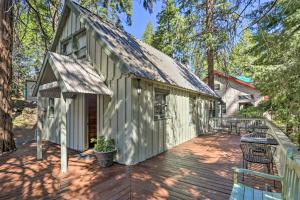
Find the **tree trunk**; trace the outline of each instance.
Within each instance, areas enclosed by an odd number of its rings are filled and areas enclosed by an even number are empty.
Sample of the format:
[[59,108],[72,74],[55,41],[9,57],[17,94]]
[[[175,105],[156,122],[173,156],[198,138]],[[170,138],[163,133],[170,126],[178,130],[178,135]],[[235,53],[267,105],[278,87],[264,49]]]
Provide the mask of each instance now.
[[209,39],[206,45],[206,55],[208,67],[208,84],[214,91],[214,58],[213,43],[212,39],[213,31],[213,0],[207,0],[206,3],[206,31]]
[[11,88],[12,74],[12,55],[13,33],[13,19],[12,4],[12,0],[0,0],[0,62],[0,120],[0,153],[11,151],[16,149],[15,143],[13,138],[12,127],[12,109],[10,99]]

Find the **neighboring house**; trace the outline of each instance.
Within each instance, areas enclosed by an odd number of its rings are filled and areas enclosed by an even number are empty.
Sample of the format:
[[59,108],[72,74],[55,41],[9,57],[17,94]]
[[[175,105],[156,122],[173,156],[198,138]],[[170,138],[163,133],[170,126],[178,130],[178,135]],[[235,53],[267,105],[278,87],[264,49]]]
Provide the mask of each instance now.
[[34,93],[38,98],[38,156],[41,152],[40,144],[40,137],[50,141],[61,144],[62,150],[62,160],[66,161],[66,147],[81,151],[91,148],[90,139],[101,135],[115,139],[116,145],[118,149],[116,161],[123,164],[134,164],[145,160],[179,144],[205,133],[208,129],[208,112],[209,104],[219,98],[215,92],[188,70],[185,66],[152,47],[144,43],[72,1],[66,1],[50,52],[45,57],[43,67],[40,73]]
[[223,104],[221,108],[217,106],[216,109],[216,116],[230,116],[234,115],[243,108],[250,106],[257,106],[260,101],[263,100],[263,96],[261,94],[250,81],[251,79],[244,77],[240,76],[238,77],[234,77],[218,71],[215,71],[214,74],[215,83],[214,81],[215,92],[222,98]]
[[25,89],[24,94],[25,100],[29,102],[36,101],[37,99],[36,97],[32,96],[34,88],[35,88],[36,82],[35,80],[26,80],[25,83]]

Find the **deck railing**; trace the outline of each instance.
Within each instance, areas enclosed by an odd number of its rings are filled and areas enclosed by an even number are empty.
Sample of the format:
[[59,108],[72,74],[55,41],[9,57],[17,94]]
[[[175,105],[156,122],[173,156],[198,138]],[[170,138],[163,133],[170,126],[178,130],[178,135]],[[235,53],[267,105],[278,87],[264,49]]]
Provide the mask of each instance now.
[[[211,130],[217,130],[227,124],[228,120],[238,120],[240,121],[239,125],[242,126],[249,127],[252,125],[264,124],[268,126],[268,133],[272,135],[276,139],[279,144],[276,149],[276,152],[274,156],[275,163],[279,174],[283,178],[283,182],[282,191],[285,199],[300,199],[300,152],[295,144],[293,144],[283,131],[277,126],[272,122],[266,119],[262,118],[250,118],[228,117],[224,117],[222,118],[210,118],[209,123]],[[292,160],[287,159],[290,155],[292,151]]]
[[209,119],[209,126],[210,132],[215,132],[219,130],[223,130],[225,128],[231,128],[228,126],[234,125],[229,121],[237,120],[239,121],[238,125],[239,125],[238,129],[247,129],[253,125],[267,124],[266,123],[266,121],[262,118],[254,118],[236,117],[214,117]]

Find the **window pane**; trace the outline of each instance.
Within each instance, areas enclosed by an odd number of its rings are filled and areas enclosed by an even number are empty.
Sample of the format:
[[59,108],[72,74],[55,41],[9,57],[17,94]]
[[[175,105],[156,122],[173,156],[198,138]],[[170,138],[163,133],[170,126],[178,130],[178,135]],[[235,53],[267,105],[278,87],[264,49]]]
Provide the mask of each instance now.
[[49,98],[49,102],[48,111],[49,115],[47,116],[52,117],[54,116],[54,109],[55,103],[54,98]]
[[225,103],[223,104],[222,104],[221,108],[222,106],[222,113],[225,114],[226,114],[226,103]]
[[166,111],[167,107],[166,102],[166,98],[167,94],[160,93],[156,93],[155,95],[154,110],[154,119],[164,119],[166,116]]
[[215,84],[214,87],[215,90],[220,90],[220,84]]

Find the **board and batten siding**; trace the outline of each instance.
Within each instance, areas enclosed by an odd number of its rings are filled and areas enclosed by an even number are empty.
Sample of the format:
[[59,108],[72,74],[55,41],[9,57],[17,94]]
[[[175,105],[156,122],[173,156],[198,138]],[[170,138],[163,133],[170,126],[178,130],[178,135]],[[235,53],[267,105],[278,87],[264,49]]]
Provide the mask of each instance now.
[[[209,99],[198,95],[196,97],[194,116],[195,122],[193,123],[189,122],[189,102],[190,97],[196,95],[186,91],[149,81],[141,80],[140,84],[142,91],[140,95],[137,94],[136,89],[138,84],[136,79],[132,79],[132,137],[134,152],[132,163],[133,164],[140,162],[154,156],[175,146],[191,139],[201,134],[205,134],[208,129],[208,117]],[[154,120],[154,106],[155,90],[157,89],[165,90],[169,92],[166,98],[167,104],[167,115],[166,119]]]
[[[143,161],[177,145],[189,140],[207,131],[209,100],[201,96],[197,95],[196,104],[196,123],[189,123],[189,97],[196,94],[187,91],[150,81],[141,80],[142,94],[137,96],[136,90],[138,81],[130,76],[122,74],[120,68],[121,62],[113,56],[92,30],[87,27],[86,31],[87,57],[98,73],[103,75],[106,84],[113,92],[113,96],[97,95],[97,136],[102,136],[115,139],[116,145],[118,150],[116,158],[116,161],[123,164],[134,164]],[[86,124],[86,106],[84,94],[77,94],[75,98],[70,101],[69,109],[67,115],[67,147],[82,151],[88,148]],[[170,91],[167,97],[168,111],[167,119],[154,121],[154,99],[155,89],[164,89]],[[80,22],[79,16],[70,12],[60,37],[60,41],[64,40],[80,30],[84,27]],[[46,131],[45,138],[58,144],[60,139],[59,130],[59,124],[60,116],[56,116],[53,120],[47,118],[45,122],[45,127]],[[55,105],[59,111],[59,99],[55,99]],[[60,43],[56,48],[57,53],[61,52]]]
[[41,120],[42,124],[42,126],[43,132],[42,130],[43,135],[42,136],[44,140],[46,140],[59,144],[60,142],[60,137],[59,133],[60,133],[59,127],[60,113],[60,107],[59,98],[55,98],[54,101],[54,115],[50,115],[49,110],[49,98],[45,97],[41,97],[38,93],[38,97],[40,101],[42,114],[39,120]]
[[[77,150],[82,151],[86,149],[85,131],[85,126],[84,128],[85,120],[84,116],[85,110],[85,100],[84,95],[78,94],[75,98],[70,100],[70,104],[68,106],[67,117],[66,121],[67,125],[67,147],[73,149]],[[40,117],[42,122],[43,132],[43,139],[50,141],[57,144],[60,144],[60,127],[59,125],[61,117],[60,98],[54,98],[55,105],[54,110],[54,115],[50,117],[49,108],[49,98],[45,97],[40,97],[38,93],[40,104],[41,102],[41,107],[45,110],[44,115]]]
[[86,109],[85,102],[85,96],[82,94],[77,94],[74,99],[70,99],[70,104],[68,105],[67,118],[66,120],[67,124],[67,147],[71,148],[76,150],[83,151],[88,147],[87,144],[87,140],[85,132],[86,132],[86,128],[85,109]]
[[99,95],[97,97],[97,136],[103,136],[114,139],[118,150],[116,157],[117,162],[124,164],[131,164],[130,154],[133,154],[132,150],[129,144],[131,140],[130,137],[131,131],[131,78],[121,73],[119,66],[119,62],[111,57],[108,50],[104,48],[92,32],[88,31],[87,36],[88,58],[99,74],[103,75],[106,84],[113,92],[113,96]]
[[[67,38],[71,36],[72,34],[76,33],[84,28],[85,28],[84,24],[80,22],[80,16],[75,14],[75,13],[70,11],[66,19],[65,24],[62,31],[61,32],[60,39],[58,40],[62,41]],[[57,53],[60,53],[61,51],[61,42],[58,42],[56,47],[55,48]]]

